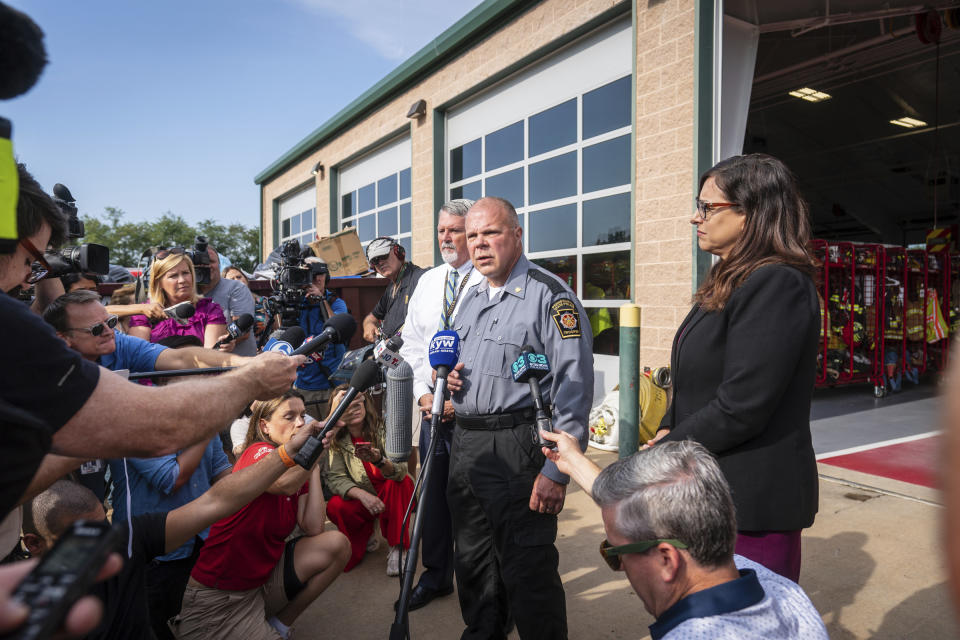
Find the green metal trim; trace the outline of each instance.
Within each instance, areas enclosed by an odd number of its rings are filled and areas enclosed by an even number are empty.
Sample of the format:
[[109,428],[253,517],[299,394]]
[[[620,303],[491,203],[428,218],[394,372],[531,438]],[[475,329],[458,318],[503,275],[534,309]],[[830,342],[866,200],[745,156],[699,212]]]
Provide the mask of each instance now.
[[319,145],[363,117],[387,99],[405,89],[463,51],[473,46],[484,37],[487,32],[501,29],[509,21],[540,0],[486,0],[399,66],[305,138],[255,177],[253,182],[260,184],[269,180],[308,154]]
[[[280,199],[277,198],[272,201],[272,243],[271,250],[279,245],[279,240],[280,236],[279,231],[279,203]],[[264,259],[269,253],[264,247]]]
[[[693,144],[695,168],[693,190],[696,194],[699,190],[699,177],[713,165],[713,116],[714,76],[713,72],[714,60],[714,23],[715,3],[723,0],[695,0],[694,100],[694,137]],[[712,258],[710,254],[699,249],[695,228],[691,229],[693,274],[692,289],[695,293],[706,277],[712,263]]]
[[559,50],[589,33],[603,27],[607,26],[618,18],[631,12],[632,2],[624,1],[610,8],[571,31],[550,42],[518,60],[494,75],[487,78],[480,83],[440,104],[435,108],[444,111],[465,101]]
[[[446,192],[446,175],[445,171],[446,165],[446,112],[439,109],[433,109],[433,137],[434,147],[433,170],[433,205],[434,229],[437,227],[440,207],[447,201]],[[439,265],[442,260],[438,244],[434,243],[434,265]]]
[[338,167],[329,167],[327,177],[329,184],[329,198],[330,204],[328,225],[330,233],[333,234],[339,231],[339,207],[340,203],[339,192],[339,174],[340,172]]
[[630,280],[631,302],[637,302],[636,273],[637,269],[636,256],[636,196],[637,136],[636,132],[637,100],[637,29],[637,0],[632,0],[632,67],[631,90],[631,174],[630,206],[631,216],[630,253]]

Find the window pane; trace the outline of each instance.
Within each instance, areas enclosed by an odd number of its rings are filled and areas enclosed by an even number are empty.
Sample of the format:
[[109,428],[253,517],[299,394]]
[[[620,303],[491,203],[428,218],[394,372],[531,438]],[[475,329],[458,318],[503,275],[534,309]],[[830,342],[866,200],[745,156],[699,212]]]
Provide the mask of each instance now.
[[630,152],[629,147],[630,135],[625,135],[611,140],[583,148],[583,163],[582,176],[584,193],[630,183]]
[[480,180],[457,187],[451,189],[451,199],[465,198],[475,200],[479,199],[482,195],[481,181]]
[[629,251],[614,252],[583,255],[584,288],[581,295],[584,300],[620,299],[630,299],[630,282]]
[[300,233],[301,229],[300,225],[301,219],[300,215],[298,214],[289,219],[290,225],[290,235],[296,235]]
[[369,214],[358,219],[357,229],[359,238],[361,242],[365,242],[372,240],[376,237],[375,222],[375,217],[373,214]]
[[351,192],[343,195],[341,198],[341,217],[348,217],[356,214],[356,209],[357,203],[356,192]]
[[399,199],[409,198],[411,195],[411,168],[403,169],[399,174]]
[[377,196],[377,205],[381,206],[397,201],[397,174],[393,174],[378,181],[377,186],[378,195]]
[[481,161],[481,149],[480,138],[450,151],[450,182],[456,182],[480,173]]
[[309,243],[313,241],[315,235],[311,232],[312,233],[307,233],[302,236],[300,241],[301,247],[306,247]]
[[589,320],[594,338],[593,343],[593,354],[619,355],[619,307],[609,307],[593,308],[589,307],[585,309]]
[[524,151],[523,144],[523,121],[520,121],[492,133],[486,136],[485,170],[490,171],[508,164],[522,160]]
[[411,237],[405,237],[398,240],[399,244],[405,249],[406,253],[407,261],[411,260],[412,248]]
[[557,106],[530,117],[529,122],[529,157],[576,142],[577,134],[577,108],[575,98]]
[[282,221],[282,226],[281,237],[285,238],[290,235],[290,219],[286,219]]
[[577,190],[577,167],[576,152],[572,152],[529,165],[529,204],[532,205],[576,194]]
[[372,183],[359,189],[357,193],[357,212],[364,212],[374,208],[375,206],[375,185]]
[[496,196],[507,200],[517,208],[524,206],[524,193],[523,168],[520,168],[492,177],[486,179],[485,184],[484,195],[489,196]]
[[592,246],[630,241],[631,236],[630,229],[631,217],[629,192],[607,197],[584,201],[582,205],[583,217],[583,231],[582,246]]
[[577,213],[576,203],[533,212],[529,212],[530,226],[529,234],[530,242],[530,251],[535,252],[571,248],[576,248]]
[[399,233],[407,233],[411,231],[411,203],[406,203],[399,206],[399,215],[400,219],[399,228]]
[[381,210],[377,215],[378,223],[377,231],[379,236],[392,236],[397,234],[397,207]]
[[311,209],[306,211],[301,214],[301,230],[306,231],[314,229],[315,223],[315,209]]
[[575,256],[564,256],[563,257],[543,258],[531,259],[532,262],[555,274],[562,280],[566,282],[575,293],[577,289],[576,284],[577,263]]
[[584,140],[599,134],[629,125],[631,113],[630,95],[631,91],[631,77],[627,76],[584,94],[582,103],[583,113],[582,132]]

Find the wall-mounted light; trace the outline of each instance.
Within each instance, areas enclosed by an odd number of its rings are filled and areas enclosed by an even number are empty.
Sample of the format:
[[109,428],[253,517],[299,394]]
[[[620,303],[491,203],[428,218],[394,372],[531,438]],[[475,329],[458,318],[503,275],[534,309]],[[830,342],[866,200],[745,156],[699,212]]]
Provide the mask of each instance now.
[[789,92],[790,96],[814,103],[830,99],[832,97],[830,94],[807,87],[805,87]]
[[889,121],[892,124],[910,129],[928,126],[926,122],[910,117],[901,117],[901,118]]
[[324,177],[324,167],[322,162],[317,162],[314,166],[311,172],[311,175],[315,176],[319,175],[322,180]]
[[407,118],[414,119],[418,119],[422,117],[426,114],[426,100],[421,99],[412,104],[406,115]]

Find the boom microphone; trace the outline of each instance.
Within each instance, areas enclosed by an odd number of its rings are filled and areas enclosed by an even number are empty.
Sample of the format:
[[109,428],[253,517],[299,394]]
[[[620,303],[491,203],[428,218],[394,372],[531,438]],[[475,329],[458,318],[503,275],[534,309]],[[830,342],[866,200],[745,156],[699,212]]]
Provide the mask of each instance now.
[[213,349],[218,349],[222,344],[226,344],[238,338],[252,327],[254,323],[254,317],[250,314],[243,314],[238,317],[236,321],[227,325],[227,330],[229,335],[225,338],[214,344]]
[[386,455],[392,462],[403,462],[407,460],[410,454],[412,446],[413,396],[413,381],[414,373],[410,364],[401,360],[396,366],[388,370],[386,377],[386,395],[383,413],[386,425],[385,442]]
[[436,380],[432,413],[435,417],[442,414],[448,372],[459,362],[460,350],[460,339],[456,331],[450,330],[443,330],[436,333],[430,343],[428,351],[429,363],[436,372]]
[[537,438],[540,445],[555,449],[556,444],[542,438],[539,434],[541,430],[553,432],[552,420],[545,410],[539,380],[549,374],[550,370],[549,363],[545,355],[535,353],[530,345],[524,345],[521,349],[521,353],[517,360],[511,365],[514,382],[528,382],[533,400],[536,413]]
[[330,415],[321,431],[307,439],[294,458],[295,462],[305,469],[311,468],[323,450],[322,440],[326,435],[337,423],[356,396],[378,382],[380,373],[379,367],[374,360],[365,360],[358,367],[350,381],[350,386],[339,403]]
[[304,331],[299,325],[285,329],[280,329],[273,332],[264,347],[263,351],[274,351],[290,355],[303,344],[306,336]]
[[330,342],[345,344],[349,342],[356,330],[357,324],[353,316],[348,313],[341,313],[332,315],[324,324],[321,333],[295,350],[292,355],[309,355],[323,348]]
[[181,324],[185,324],[187,319],[192,318],[196,311],[195,306],[191,303],[187,301],[164,308],[164,313],[170,318],[174,319]]

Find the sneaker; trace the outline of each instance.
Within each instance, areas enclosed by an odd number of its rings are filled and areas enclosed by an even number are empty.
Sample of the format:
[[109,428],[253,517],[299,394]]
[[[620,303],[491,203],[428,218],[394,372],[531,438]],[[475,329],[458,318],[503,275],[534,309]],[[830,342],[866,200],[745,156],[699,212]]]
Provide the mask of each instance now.
[[367,553],[376,551],[380,545],[380,541],[375,531],[371,535],[366,545],[366,549]]
[[386,574],[389,576],[398,576],[400,572],[401,553],[399,545],[396,547],[392,547],[388,553]]

